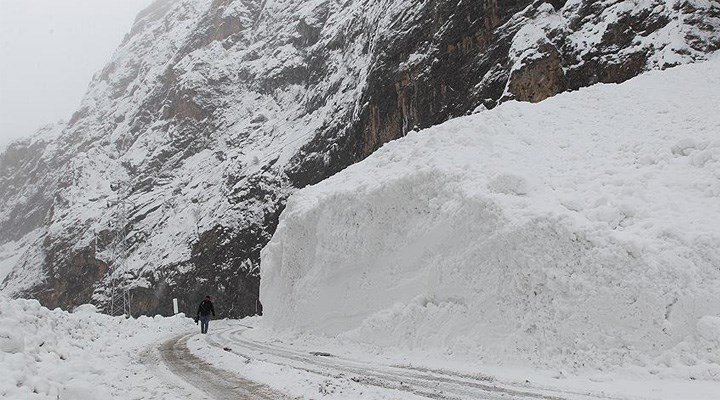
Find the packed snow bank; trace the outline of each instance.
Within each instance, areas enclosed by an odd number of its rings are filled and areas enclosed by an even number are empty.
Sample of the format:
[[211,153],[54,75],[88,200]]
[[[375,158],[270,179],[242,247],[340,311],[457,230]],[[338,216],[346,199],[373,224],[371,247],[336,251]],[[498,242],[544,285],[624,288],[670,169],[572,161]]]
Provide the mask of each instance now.
[[650,73],[620,85],[599,85],[537,103],[507,103],[491,111],[457,119],[388,144],[366,160],[291,197],[273,238],[262,254],[261,300],[264,306],[264,324],[273,329],[319,334],[375,345],[469,353],[491,362],[528,362],[549,366],[601,368],[625,363],[659,365],[703,365],[693,372],[698,379],[720,375],[720,166],[720,58],[709,62]]
[[87,305],[79,307],[72,313],[44,308],[36,300],[12,300],[0,295],[0,399],[37,399],[83,400],[92,399],[139,399],[143,398],[164,399],[179,399],[172,389],[165,386],[138,361],[141,352],[154,341],[195,327],[191,320],[180,315],[172,318],[144,317],[129,319],[98,314],[93,306]]

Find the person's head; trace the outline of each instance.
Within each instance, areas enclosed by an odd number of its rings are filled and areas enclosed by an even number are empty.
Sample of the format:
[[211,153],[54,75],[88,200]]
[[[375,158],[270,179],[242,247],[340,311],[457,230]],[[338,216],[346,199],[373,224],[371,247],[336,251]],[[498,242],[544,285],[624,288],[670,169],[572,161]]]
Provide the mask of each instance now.
[[207,301],[211,300],[210,296],[206,296],[205,299],[205,300],[209,300]]

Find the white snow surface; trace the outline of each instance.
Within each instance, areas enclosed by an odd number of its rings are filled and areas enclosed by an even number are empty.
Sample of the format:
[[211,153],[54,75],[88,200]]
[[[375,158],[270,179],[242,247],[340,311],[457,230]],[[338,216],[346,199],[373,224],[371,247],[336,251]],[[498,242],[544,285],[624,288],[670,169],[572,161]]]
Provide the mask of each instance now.
[[599,85],[551,98],[539,104],[508,102],[495,109],[448,122],[389,143],[366,160],[314,186],[299,191],[290,198],[276,233],[262,254],[261,289],[265,328],[278,334],[313,335],[384,348],[470,356],[489,364],[542,366],[580,371],[585,369],[638,368],[656,375],[711,380],[720,378],[720,113],[720,58],[716,56],[708,62],[649,73],[620,85]]
[[109,316],[97,313],[95,307],[90,305],[79,306],[71,313],[58,309],[52,310],[43,307],[35,300],[12,300],[0,295],[0,398],[11,400],[49,399],[70,400],[109,399],[179,399],[177,387],[168,387],[144,364],[140,362],[143,351],[148,347],[157,347],[156,341],[174,334],[185,332],[195,327],[192,320],[181,314],[172,318],[154,317],[141,317],[137,319]]
[[[256,317],[239,320],[211,321],[209,335],[200,335],[192,321],[181,314],[170,318],[159,317],[123,318],[97,314],[95,306],[83,305],[70,312],[46,309],[34,300],[10,299],[0,295],[0,398],[11,400],[163,399],[209,399],[213,397],[172,374],[160,355],[161,347],[170,338],[187,337],[190,352],[208,365],[265,385],[296,399],[355,399],[378,400],[427,398],[408,392],[365,383],[366,379],[359,370],[349,375],[317,370],[318,364],[297,362],[297,356],[320,350],[328,352],[354,365],[367,366],[367,373],[372,376],[373,368],[386,369],[390,366],[407,366],[410,376],[425,367],[461,376],[487,376],[496,386],[525,389],[528,381],[534,389],[546,389],[570,399],[606,398],[621,399],[714,399],[720,384],[716,382],[671,379],[645,374],[624,375],[600,374],[573,376],[564,372],[523,368],[492,368],[475,359],[468,359],[448,354],[441,357],[404,351],[388,351],[341,341],[299,336],[283,342],[268,334],[261,327],[262,318]],[[265,346],[283,351],[286,358],[265,354]],[[704,321],[703,332],[713,332],[712,321]],[[243,340],[252,340],[250,347],[243,348]],[[207,368],[199,361],[198,369]],[[260,345],[254,351],[252,343]]]

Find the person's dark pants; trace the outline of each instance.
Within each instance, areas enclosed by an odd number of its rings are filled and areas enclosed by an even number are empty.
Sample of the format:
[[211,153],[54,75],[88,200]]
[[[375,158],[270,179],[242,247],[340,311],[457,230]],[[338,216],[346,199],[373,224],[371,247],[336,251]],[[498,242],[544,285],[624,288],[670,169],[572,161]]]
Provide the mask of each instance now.
[[200,318],[201,333],[205,334],[206,333],[207,333],[208,328],[210,319],[210,315],[201,315]]

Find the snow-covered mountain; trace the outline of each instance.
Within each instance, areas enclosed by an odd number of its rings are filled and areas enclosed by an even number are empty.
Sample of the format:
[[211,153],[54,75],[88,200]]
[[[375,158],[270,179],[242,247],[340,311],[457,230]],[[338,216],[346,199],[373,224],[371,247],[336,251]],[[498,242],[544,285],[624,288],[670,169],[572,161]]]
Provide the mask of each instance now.
[[[705,59],[708,53],[720,47],[720,6],[717,1],[499,1],[319,0],[159,0],[142,13],[108,65],[94,77],[80,108],[66,124],[52,125],[32,139],[10,145],[0,157],[0,278],[5,277],[1,290],[10,295],[38,298],[44,305],[68,307],[90,301],[104,305],[112,270],[132,288],[133,313],[169,313],[173,296],[179,298],[182,310],[190,310],[202,295],[214,294],[222,316],[254,314],[258,308],[259,254],[272,235],[287,197],[298,189],[318,182],[368,156],[385,143],[422,128],[512,99],[534,101],[599,82],[621,82],[649,70]],[[117,232],[126,232],[129,252],[124,273],[117,267]],[[119,227],[118,203],[129,206],[127,223]]]

